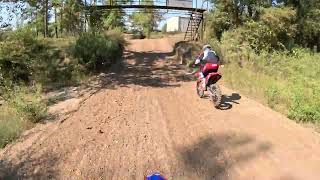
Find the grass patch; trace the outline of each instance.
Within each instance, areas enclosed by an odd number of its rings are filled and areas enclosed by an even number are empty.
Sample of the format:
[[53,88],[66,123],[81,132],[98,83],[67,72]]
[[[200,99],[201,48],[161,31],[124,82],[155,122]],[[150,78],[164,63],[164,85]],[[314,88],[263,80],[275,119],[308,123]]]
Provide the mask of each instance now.
[[33,123],[36,123],[40,121],[47,116],[47,109],[46,102],[42,99],[41,92],[41,87],[39,86],[33,88],[20,86],[17,86],[12,89],[5,95],[8,103],[8,106],[12,108],[18,116],[19,115],[22,119],[27,120]]
[[41,39],[44,43],[50,45],[51,47],[58,48],[62,50],[64,50],[68,49],[71,44],[75,43],[76,39],[75,37],[69,37],[65,38],[49,38]]
[[15,113],[15,110],[7,106],[1,106],[0,109],[0,148],[4,147],[9,143],[13,141],[18,138],[23,131],[32,127],[32,123],[31,123],[20,118],[18,114]]
[[211,42],[222,58],[226,66],[222,70],[224,73],[223,78],[229,86],[261,101],[270,107],[286,115],[291,119],[301,122],[320,122],[320,53],[313,53],[306,49],[300,48],[294,48],[289,51],[285,50],[279,51],[267,51],[262,48],[258,50],[251,47],[249,43],[238,33],[232,31],[223,34],[221,43],[214,40]]
[[22,132],[32,127],[36,123],[40,121],[46,117],[47,113],[47,107],[41,96],[41,90],[40,86],[33,88],[21,86],[17,86],[6,90],[4,96],[6,103],[0,106],[0,148],[4,147],[9,143],[13,141],[20,136]]
[[[320,58],[320,54],[314,54],[297,48],[295,55],[290,55],[283,53],[264,54],[256,55],[251,54],[249,60],[239,56],[238,59],[242,59],[241,63],[236,60],[229,60],[224,69],[222,69],[223,73],[223,77],[227,84],[233,88],[241,90],[244,93],[260,100],[265,104],[274,109],[286,115],[290,118],[301,122],[320,122]],[[224,58],[228,58],[227,54]]]

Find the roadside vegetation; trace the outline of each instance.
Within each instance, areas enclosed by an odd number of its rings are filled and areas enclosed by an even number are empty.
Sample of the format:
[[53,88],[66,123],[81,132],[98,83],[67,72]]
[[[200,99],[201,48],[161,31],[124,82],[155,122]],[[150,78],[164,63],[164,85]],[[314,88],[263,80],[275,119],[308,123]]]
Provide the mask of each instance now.
[[43,97],[43,93],[55,89],[67,86],[71,86],[78,85],[84,82],[97,72],[105,70],[122,57],[123,43],[124,41],[114,36],[112,38],[108,35],[85,33],[76,38],[48,39],[34,38],[28,29],[21,29],[16,31],[7,33],[0,46],[0,70],[1,68],[0,81],[1,85],[0,92],[1,99],[0,114],[0,147],[4,147],[8,143],[18,137],[26,129],[30,128],[36,123],[46,118],[47,114],[47,101]]
[[[0,1],[3,6],[7,6],[5,10],[8,15],[16,14],[27,15],[27,22],[22,22],[13,29],[8,20],[1,19],[0,23],[1,27],[0,32],[0,149],[17,138],[26,130],[32,128],[35,124],[48,118],[48,106],[50,102],[43,96],[49,91],[68,86],[76,86],[88,81],[90,77],[102,71],[106,71],[113,64],[121,59],[125,43],[122,34],[122,18],[119,13],[109,12],[100,13],[94,10],[90,10],[92,15],[87,17],[88,27],[84,26],[83,21],[83,17],[78,15],[83,11],[80,1],[18,1],[14,3],[8,3],[4,1]],[[57,15],[53,22],[45,21],[54,15]]]
[[212,12],[208,13],[206,17],[207,25],[205,33],[205,41],[211,43],[223,59],[225,66],[222,70],[224,79],[230,87],[237,89],[250,96],[260,100],[272,108],[286,115],[292,119],[301,122],[307,122],[320,123],[320,22],[320,0],[304,1],[305,0],[294,1],[253,1],[244,1],[238,4],[234,4],[234,1],[215,0],[215,5]]

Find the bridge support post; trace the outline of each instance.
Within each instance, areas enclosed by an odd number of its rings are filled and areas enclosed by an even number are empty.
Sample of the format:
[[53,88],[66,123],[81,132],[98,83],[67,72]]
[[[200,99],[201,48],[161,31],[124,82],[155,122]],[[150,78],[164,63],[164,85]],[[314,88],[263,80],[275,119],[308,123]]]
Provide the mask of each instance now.
[[205,25],[205,21],[203,13],[202,15],[202,21],[201,25],[202,23],[201,32],[201,41],[205,40],[204,39],[204,35]]

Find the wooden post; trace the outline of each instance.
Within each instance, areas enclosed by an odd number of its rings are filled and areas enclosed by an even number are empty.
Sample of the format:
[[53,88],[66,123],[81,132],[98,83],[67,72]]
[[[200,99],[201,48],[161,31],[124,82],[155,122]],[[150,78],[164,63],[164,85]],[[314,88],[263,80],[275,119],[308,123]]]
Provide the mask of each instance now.
[[203,13],[202,16],[202,24],[201,37],[201,41],[203,41],[204,37],[204,25],[205,21]]
[[[166,6],[170,5],[169,4],[169,0],[166,0]],[[167,12],[169,12],[169,9],[167,9]]]

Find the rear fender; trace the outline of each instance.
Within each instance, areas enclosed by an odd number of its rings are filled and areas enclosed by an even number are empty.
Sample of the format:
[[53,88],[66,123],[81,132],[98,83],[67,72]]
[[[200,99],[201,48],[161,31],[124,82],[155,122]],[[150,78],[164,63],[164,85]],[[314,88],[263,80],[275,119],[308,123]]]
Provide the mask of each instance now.
[[222,77],[219,73],[209,73],[206,77],[206,85],[213,84],[217,83]]

